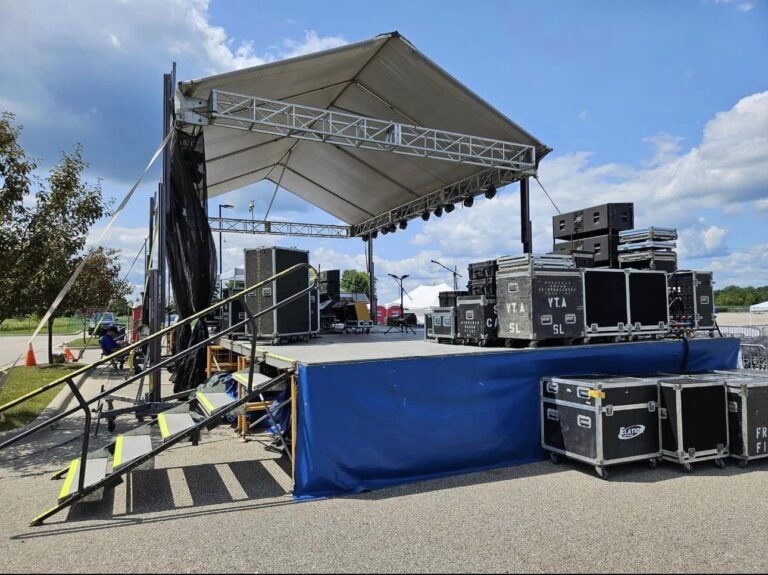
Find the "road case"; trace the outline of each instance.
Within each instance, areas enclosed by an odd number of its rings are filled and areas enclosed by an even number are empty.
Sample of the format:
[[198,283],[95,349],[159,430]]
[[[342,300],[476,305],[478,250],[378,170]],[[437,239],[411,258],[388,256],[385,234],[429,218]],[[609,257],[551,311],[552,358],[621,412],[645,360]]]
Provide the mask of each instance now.
[[466,344],[476,344],[482,347],[498,340],[498,322],[496,298],[481,296],[458,296],[456,312],[457,320],[457,339]]
[[718,467],[722,467],[729,452],[728,408],[725,378],[689,375],[659,380],[661,400],[660,416],[662,431],[662,459],[681,464],[686,472],[692,471],[691,463],[708,460],[713,460]]
[[617,338],[629,336],[629,300],[627,276],[625,270],[601,269],[587,269],[583,271],[584,285],[584,302],[585,336],[590,337],[606,337],[611,336]]
[[615,231],[632,229],[634,225],[634,207],[632,203],[610,203],[604,204],[553,216],[553,239],[575,239],[602,234]]
[[715,330],[715,325],[713,279],[713,274],[709,271],[698,271],[682,270],[670,275],[669,279],[670,287],[670,300],[669,304],[671,321],[677,326],[697,330]]
[[768,372],[758,372],[751,370],[729,370],[716,373],[725,377],[728,397],[728,416],[730,443],[730,453],[731,457],[738,459],[740,467],[746,467],[751,460],[768,457]]
[[640,335],[666,335],[669,331],[669,317],[667,275],[664,271],[641,270],[627,270],[629,295],[630,330],[633,336]]
[[431,315],[431,325],[425,329],[426,334],[426,338],[435,340],[439,343],[446,342],[453,342],[456,338],[456,307],[446,307],[444,308],[433,308]]
[[528,341],[532,347],[545,340],[570,340],[584,338],[583,282],[579,271],[545,271],[535,270],[527,272],[498,273],[497,278],[497,307],[499,322],[498,335],[510,346],[516,341]]
[[555,463],[560,455],[593,465],[598,475],[606,480],[608,476],[607,466],[646,459],[654,468],[661,455],[660,428],[658,411],[659,391],[656,378],[592,376],[550,377],[541,379],[541,446],[550,453],[552,459]]
[[[262,339],[270,339],[273,344],[302,337],[308,339],[311,330],[310,311],[310,298],[308,294],[256,319],[257,336]],[[297,264],[309,262],[309,251],[277,247],[245,249],[245,265],[246,287],[263,281]],[[246,304],[254,315],[267,309],[309,287],[309,272],[305,270],[298,270],[249,293],[246,297]]]

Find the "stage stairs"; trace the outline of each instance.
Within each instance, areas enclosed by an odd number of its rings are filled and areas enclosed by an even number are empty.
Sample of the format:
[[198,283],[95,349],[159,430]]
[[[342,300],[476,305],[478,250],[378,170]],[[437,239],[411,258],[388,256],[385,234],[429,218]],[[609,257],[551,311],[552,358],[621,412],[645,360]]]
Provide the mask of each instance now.
[[[246,404],[259,399],[264,403],[264,393],[286,384],[290,371],[275,368],[256,356],[256,342],[254,338],[246,382],[238,399],[228,395],[221,386],[217,387],[193,390],[178,404],[159,413],[155,419],[119,435],[107,445],[92,451],[88,449],[92,418],[91,407],[117,391],[155,371],[162,369],[180,358],[203,349],[223,336],[242,328],[248,322],[254,327],[251,333],[256,334],[255,319],[309,293],[316,286],[317,274],[310,264],[297,264],[214,305],[94,363],[85,366],[60,379],[46,385],[0,407],[1,413],[58,385],[67,384],[78,405],[12,437],[0,445],[0,451],[70,415],[81,413],[85,418],[81,452],[81,456],[53,475],[53,479],[64,479],[58,497],[57,504],[34,518],[30,525],[41,525],[45,519],[78,502],[99,499],[105,490],[121,484],[125,475],[135,470],[151,468],[157,455],[186,439],[197,445],[204,430],[210,430],[221,424],[227,415],[244,415]],[[257,314],[252,314],[242,299],[248,317],[211,337],[145,368],[142,373],[134,375],[85,401],[78,388],[96,367],[107,363],[156,337],[161,337],[186,323],[200,319],[236,299],[244,298],[251,292],[284,276],[303,269],[310,270],[310,286]],[[260,421],[268,418],[275,427],[272,409],[268,409]],[[285,452],[291,456],[282,436],[278,434]],[[259,372],[262,367],[271,375],[265,375]],[[74,382],[79,377],[79,385]]]

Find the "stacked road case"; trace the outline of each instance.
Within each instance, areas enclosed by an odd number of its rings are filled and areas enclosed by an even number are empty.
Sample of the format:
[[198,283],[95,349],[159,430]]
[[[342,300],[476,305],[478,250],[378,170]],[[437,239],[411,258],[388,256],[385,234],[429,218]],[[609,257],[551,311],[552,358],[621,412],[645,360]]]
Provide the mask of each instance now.
[[500,258],[497,279],[497,309],[499,322],[498,335],[509,347],[520,341],[535,346],[545,340],[558,340],[566,342],[582,338],[584,333],[583,283],[581,273],[576,267],[571,256],[536,255]]
[[618,255],[619,267],[625,268],[659,270],[672,273],[677,269],[677,256],[674,250],[677,238],[677,230],[673,228],[650,227],[646,228],[620,231],[618,235],[619,239]]
[[560,455],[593,465],[598,475],[604,479],[608,477],[607,466],[646,459],[654,468],[661,456],[659,416],[658,418],[659,390],[656,378],[590,376],[541,378],[541,444],[555,463]]
[[433,308],[431,313],[427,314],[430,320],[425,319],[425,339],[435,340],[439,343],[454,343],[456,339],[457,325],[456,307]]

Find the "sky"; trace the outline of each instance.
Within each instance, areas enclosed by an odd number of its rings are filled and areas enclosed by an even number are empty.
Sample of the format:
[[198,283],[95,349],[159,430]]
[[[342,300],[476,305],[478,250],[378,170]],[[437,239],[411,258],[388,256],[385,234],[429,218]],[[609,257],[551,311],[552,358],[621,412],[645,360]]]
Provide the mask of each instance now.
[[[175,60],[181,81],[335,47],[397,30],[433,61],[554,150],[540,164],[539,177],[559,209],[566,211],[610,201],[634,201],[637,226],[676,226],[681,267],[714,271],[717,285],[768,285],[768,0],[589,1],[546,0],[469,3],[456,1],[420,2],[392,0],[385,3],[206,0],[74,0],[66,3],[38,0],[10,0],[0,3],[0,110],[13,112],[24,127],[22,142],[29,154],[40,159],[43,173],[77,142],[83,145],[90,180],[100,179],[106,195],[120,201],[137,178],[161,141],[162,76]],[[397,288],[387,273],[410,274],[405,288],[452,281],[450,274],[429,260],[465,268],[467,263],[520,252],[518,188],[514,185],[501,190],[496,197],[426,222],[415,220],[405,230],[377,239],[375,249],[380,302],[397,299]],[[311,261],[325,269],[365,268],[364,243],[358,239],[340,240],[224,235],[224,269],[242,265],[244,248],[279,245],[309,249]],[[148,202],[157,187],[160,172],[153,168],[102,244],[120,248],[126,272],[147,235]],[[211,200],[211,214],[220,202],[235,205],[225,215],[249,218],[248,204],[255,202],[255,217],[263,216],[275,186],[264,181]],[[531,186],[534,252],[550,252],[553,206],[535,182]],[[270,219],[306,222],[332,222],[336,220],[280,188]],[[135,270],[128,279],[140,285],[143,272]],[[103,223],[90,232],[95,239]]]

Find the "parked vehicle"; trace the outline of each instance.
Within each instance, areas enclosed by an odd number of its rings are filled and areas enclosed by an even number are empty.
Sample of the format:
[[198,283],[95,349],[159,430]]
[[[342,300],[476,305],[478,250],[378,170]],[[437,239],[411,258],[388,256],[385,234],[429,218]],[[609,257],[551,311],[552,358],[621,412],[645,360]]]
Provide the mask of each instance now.
[[[101,336],[108,327],[115,327],[121,334],[124,330],[126,326],[118,324],[113,313],[109,312],[104,312],[102,313],[96,313],[92,314],[89,323],[88,334],[93,335],[95,331],[97,336]],[[96,328],[98,325],[98,331]]]

